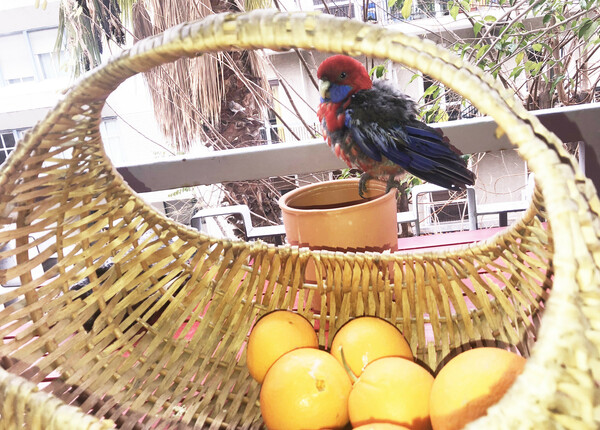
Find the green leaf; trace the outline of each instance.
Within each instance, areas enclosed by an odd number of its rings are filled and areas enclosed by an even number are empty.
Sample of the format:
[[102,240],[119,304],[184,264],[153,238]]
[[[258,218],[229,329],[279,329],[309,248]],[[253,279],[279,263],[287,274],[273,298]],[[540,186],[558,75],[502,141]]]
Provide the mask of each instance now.
[[424,92],[422,97],[425,98],[433,94],[437,91],[439,90],[439,86],[434,84],[432,85],[430,85]]
[[511,72],[510,77],[514,79],[515,79],[521,74],[524,69],[524,66],[518,66]]
[[591,36],[595,34],[595,32],[598,27],[598,21],[595,21],[588,19],[580,26],[578,33],[578,37],[586,40],[590,38]]
[[448,121],[449,117],[448,113],[444,110],[440,109],[438,112],[437,116],[436,114],[435,122],[444,122]]
[[490,46],[489,45],[485,45],[480,48],[479,48],[477,52],[476,57],[477,61],[479,59],[489,50]]
[[401,10],[401,15],[402,13],[403,18],[407,19],[410,15],[412,10],[412,5],[413,1],[411,0],[404,0],[404,3]]
[[516,55],[515,60],[517,65],[521,64],[521,63],[523,60],[525,52],[523,50]]
[[541,43],[536,43],[532,45],[532,49],[537,52],[541,52],[543,48],[543,47]]
[[420,74],[416,73],[414,73],[409,82],[409,84],[413,82],[413,81],[421,76]]
[[550,13],[548,14],[546,14],[543,19],[543,25],[547,25],[550,22],[554,15]]
[[473,24],[474,35],[477,37],[480,31],[483,26],[483,23],[479,22],[475,22],[474,26]]
[[381,64],[374,67],[369,71],[369,75],[372,77],[375,76],[376,78],[380,78],[384,75],[387,70],[385,66],[386,65]]
[[515,22],[513,25],[513,29],[518,30],[526,30],[525,25],[521,22]]
[[456,20],[458,14],[460,9],[459,10],[459,5],[456,3],[454,3],[449,12],[450,16],[455,20]]
[[[536,16],[538,15],[540,10],[546,6],[545,2],[541,1],[543,2],[538,2],[534,4],[533,11],[533,15]],[[531,5],[531,2],[530,3]]]
[[525,66],[525,70],[533,76],[536,76],[540,71],[543,64],[542,62],[527,61],[524,66]]
[[487,22],[494,22],[498,19],[494,16],[492,15],[488,15],[484,17],[484,21]]

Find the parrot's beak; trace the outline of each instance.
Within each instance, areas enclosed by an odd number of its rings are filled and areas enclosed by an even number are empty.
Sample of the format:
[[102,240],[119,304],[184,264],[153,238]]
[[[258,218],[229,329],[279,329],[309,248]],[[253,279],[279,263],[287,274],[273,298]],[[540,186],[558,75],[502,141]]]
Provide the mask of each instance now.
[[319,90],[320,96],[322,100],[326,100],[330,98],[329,94],[330,82],[327,80],[319,80]]

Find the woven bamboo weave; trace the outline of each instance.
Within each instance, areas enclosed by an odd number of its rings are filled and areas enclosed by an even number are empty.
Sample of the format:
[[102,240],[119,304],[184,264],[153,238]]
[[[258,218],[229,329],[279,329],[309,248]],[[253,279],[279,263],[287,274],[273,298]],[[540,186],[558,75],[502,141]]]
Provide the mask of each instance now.
[[[21,286],[1,295],[0,328],[4,341],[0,348],[0,428],[66,429],[119,428],[260,428],[259,387],[246,372],[244,346],[253,321],[272,309],[293,309],[314,323],[322,347],[345,321],[356,315],[377,315],[395,323],[403,331],[420,363],[434,370],[456,352],[481,345],[498,345],[529,357],[525,371],[502,400],[467,428],[490,429],[594,429],[600,426],[599,352],[600,338],[600,242],[599,203],[596,191],[560,142],[489,77],[442,48],[392,30],[325,15],[258,11],[246,14],[211,16],[201,21],[182,25],[140,42],[75,83],[46,118],[26,134],[0,172],[0,258],[16,264],[0,271],[0,284],[17,280]],[[108,95],[127,78],[178,58],[222,50],[263,48],[282,50],[296,48],[388,58],[429,75],[471,100],[477,109],[493,117],[535,174],[537,186],[530,208],[516,224],[491,239],[449,251],[416,253],[336,253],[211,238],[167,219],[146,205],[123,181],[103,151],[99,128],[102,108]],[[307,261],[312,260],[323,279],[312,285],[302,282]],[[55,253],[59,262],[40,276],[34,269]],[[319,314],[310,309],[315,296],[322,301]],[[44,252],[34,252],[39,245],[49,246]]]

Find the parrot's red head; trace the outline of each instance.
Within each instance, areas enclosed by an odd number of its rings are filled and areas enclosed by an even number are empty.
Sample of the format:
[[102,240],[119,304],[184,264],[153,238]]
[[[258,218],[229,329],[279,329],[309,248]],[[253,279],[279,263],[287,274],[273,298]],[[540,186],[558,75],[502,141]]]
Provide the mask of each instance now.
[[321,96],[321,102],[327,102],[340,103],[359,90],[370,89],[372,86],[372,81],[364,66],[358,61],[353,58],[343,55],[335,55],[324,60],[319,67],[317,72],[317,76],[320,81],[319,89]]

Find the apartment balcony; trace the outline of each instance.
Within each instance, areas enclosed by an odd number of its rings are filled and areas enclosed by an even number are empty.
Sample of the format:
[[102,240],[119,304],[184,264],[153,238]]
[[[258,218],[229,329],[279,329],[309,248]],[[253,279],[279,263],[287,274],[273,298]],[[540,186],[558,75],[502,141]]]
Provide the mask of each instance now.
[[[277,144],[211,152],[194,158],[183,157],[157,162],[118,167],[118,171],[136,192],[143,193],[186,187],[291,175],[306,175],[318,172],[329,172],[345,168],[345,164],[335,157],[322,139],[312,139]],[[481,204],[477,200],[482,191],[476,187],[460,200],[458,212],[464,214],[463,218],[446,222],[442,219],[432,220],[431,207],[439,206],[439,201],[432,200],[431,193],[441,190],[417,188],[412,201],[420,203],[417,207],[413,206],[409,212],[398,214],[398,223],[412,223],[414,232],[423,233],[440,233],[450,231],[470,231],[479,230],[483,227],[504,227],[526,209],[532,181],[512,200]],[[600,181],[599,160],[597,154],[600,147],[600,131],[597,119],[600,114],[600,103],[586,105],[558,108],[533,112],[545,126],[555,133],[565,142],[579,142],[579,164],[599,187]],[[451,140],[465,153],[477,153],[512,149],[510,143],[504,138],[495,138],[496,125],[489,117],[479,117],[437,124]],[[253,226],[246,207],[212,208],[194,215],[197,227],[206,218],[232,213],[236,213],[244,219],[247,239],[252,240],[275,234],[283,235],[282,224],[267,227],[263,229]],[[425,202],[418,194],[427,195]],[[462,242],[458,235],[454,240]]]

